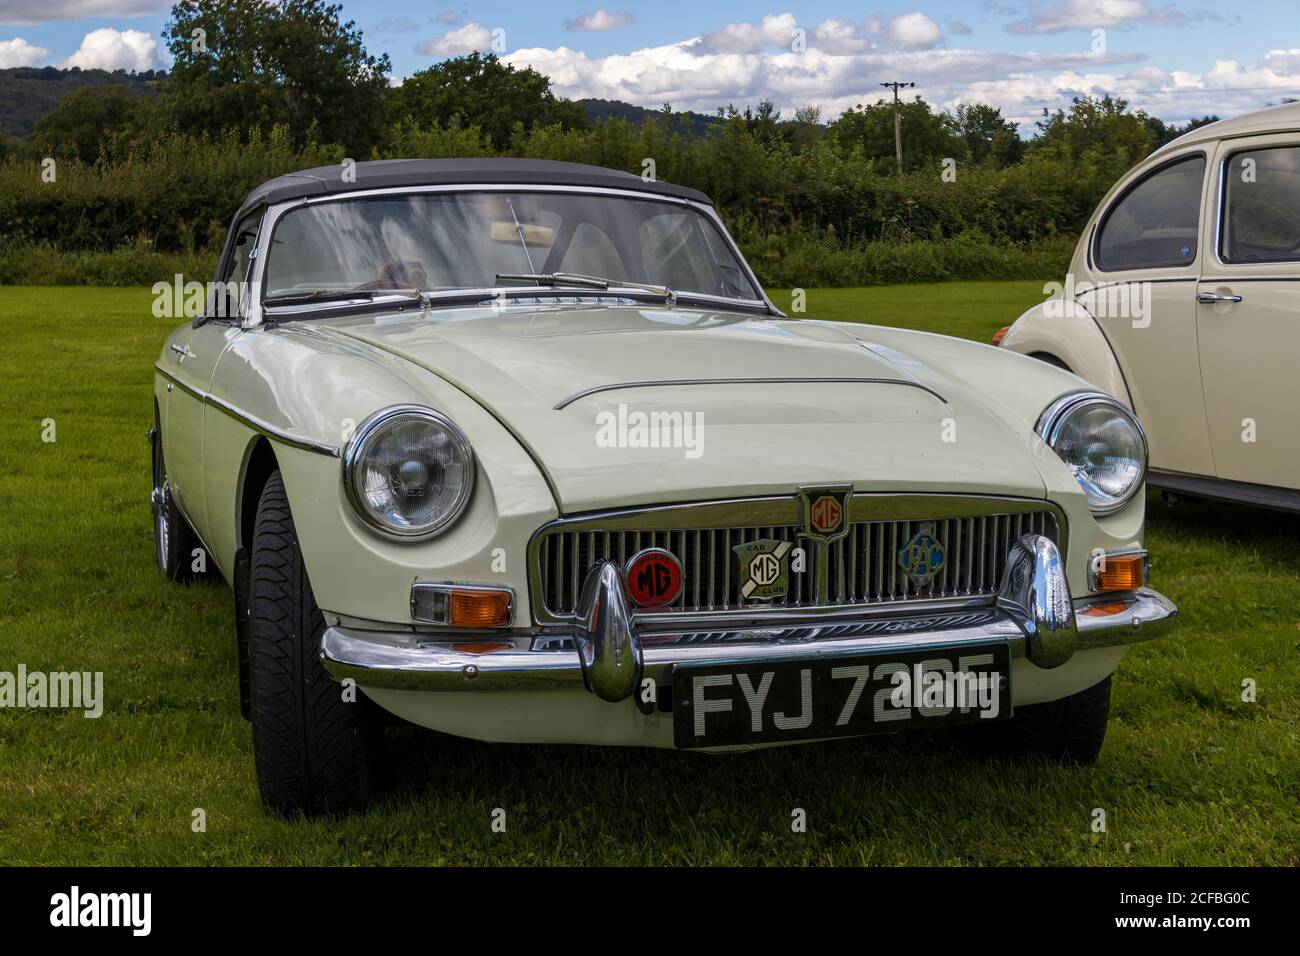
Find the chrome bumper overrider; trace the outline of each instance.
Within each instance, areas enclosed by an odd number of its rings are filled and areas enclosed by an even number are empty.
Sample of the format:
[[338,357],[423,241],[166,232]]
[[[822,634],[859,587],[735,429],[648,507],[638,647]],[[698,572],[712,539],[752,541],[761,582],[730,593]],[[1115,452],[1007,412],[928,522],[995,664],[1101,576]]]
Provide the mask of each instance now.
[[1050,538],[1026,534],[1012,547],[996,604],[879,616],[783,624],[778,627],[736,627],[723,631],[661,630],[638,632],[627,598],[620,570],[609,561],[593,566],[584,583],[579,622],[561,635],[549,631],[544,644],[562,649],[536,649],[505,641],[485,652],[482,635],[439,636],[436,644],[424,635],[378,633],[340,627],[326,628],[320,654],[325,667],[337,679],[353,678],[360,686],[433,691],[492,691],[559,690],[584,687],[607,702],[631,698],[644,677],[670,684],[673,666],[722,661],[744,663],[845,656],[891,650],[1008,641],[1012,654],[1047,670],[1067,662],[1076,651],[1129,644],[1159,636],[1173,624],[1178,610],[1166,597],[1151,589],[1072,600],[1060,553]]

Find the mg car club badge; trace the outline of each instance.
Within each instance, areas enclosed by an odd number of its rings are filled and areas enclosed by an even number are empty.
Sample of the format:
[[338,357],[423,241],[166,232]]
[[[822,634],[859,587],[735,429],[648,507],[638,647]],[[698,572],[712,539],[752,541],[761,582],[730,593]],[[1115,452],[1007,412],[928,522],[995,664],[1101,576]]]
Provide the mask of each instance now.
[[920,531],[909,540],[898,552],[898,563],[909,579],[919,588],[927,585],[946,563],[946,550],[935,536],[935,526],[932,521],[921,524]]
[[769,600],[785,596],[788,589],[788,556],[793,546],[790,542],[771,539],[762,539],[732,547],[739,562],[742,598],[750,600]]
[[798,496],[802,528],[805,536],[814,540],[829,543],[845,536],[849,529],[849,500],[852,494],[852,485],[800,488]]

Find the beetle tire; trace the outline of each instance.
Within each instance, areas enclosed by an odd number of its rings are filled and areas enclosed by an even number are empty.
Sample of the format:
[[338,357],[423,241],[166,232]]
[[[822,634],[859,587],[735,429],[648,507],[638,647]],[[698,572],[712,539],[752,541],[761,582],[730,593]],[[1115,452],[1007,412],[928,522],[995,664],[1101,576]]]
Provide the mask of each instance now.
[[1108,724],[1112,677],[1108,675],[1104,680],[1093,686],[1059,700],[1017,707],[1012,718],[998,728],[1002,734],[1001,743],[1013,756],[1076,765],[1087,765],[1095,762],[1101,750]]
[[257,779],[263,804],[276,815],[345,813],[363,807],[375,796],[381,734],[372,703],[358,692],[354,701],[344,701],[344,689],[327,674],[318,656],[325,623],[307,578],[282,478],[277,470],[269,477],[258,504],[250,558],[249,621],[249,661],[252,732]]
[[1071,372],[1073,371],[1068,364],[1053,354],[1044,352],[1035,352],[1030,356],[1049,365]]

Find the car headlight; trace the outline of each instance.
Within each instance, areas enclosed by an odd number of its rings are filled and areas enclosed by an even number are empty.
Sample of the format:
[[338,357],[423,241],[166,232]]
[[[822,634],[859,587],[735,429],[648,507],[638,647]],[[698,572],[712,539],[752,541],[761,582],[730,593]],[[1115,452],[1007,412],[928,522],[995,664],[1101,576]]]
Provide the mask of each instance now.
[[395,406],[380,411],[363,421],[343,452],[343,478],[347,494],[359,516],[371,527],[383,533],[403,537],[433,536],[449,527],[462,512],[469,499],[474,480],[474,462],[470,445],[460,429],[443,415],[422,406]]
[[1141,488],[1147,472],[1148,450],[1145,436],[1135,417],[1121,402],[1103,392],[1081,391],[1066,394],[1054,401],[1040,416],[1035,430],[1068,466],[1083,489],[1090,508],[1096,514],[1109,514],[1123,507]]

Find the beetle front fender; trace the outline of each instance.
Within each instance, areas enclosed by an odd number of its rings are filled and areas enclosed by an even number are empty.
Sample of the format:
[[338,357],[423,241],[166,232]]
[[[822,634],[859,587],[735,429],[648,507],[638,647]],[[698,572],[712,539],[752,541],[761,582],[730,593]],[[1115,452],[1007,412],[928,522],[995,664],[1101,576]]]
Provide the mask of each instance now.
[[1027,355],[1050,355],[1060,360],[1073,372],[1132,408],[1132,401],[1114,353],[1094,317],[1081,305],[1070,300],[1049,299],[1030,308],[1013,323],[1001,341],[1000,346]]

